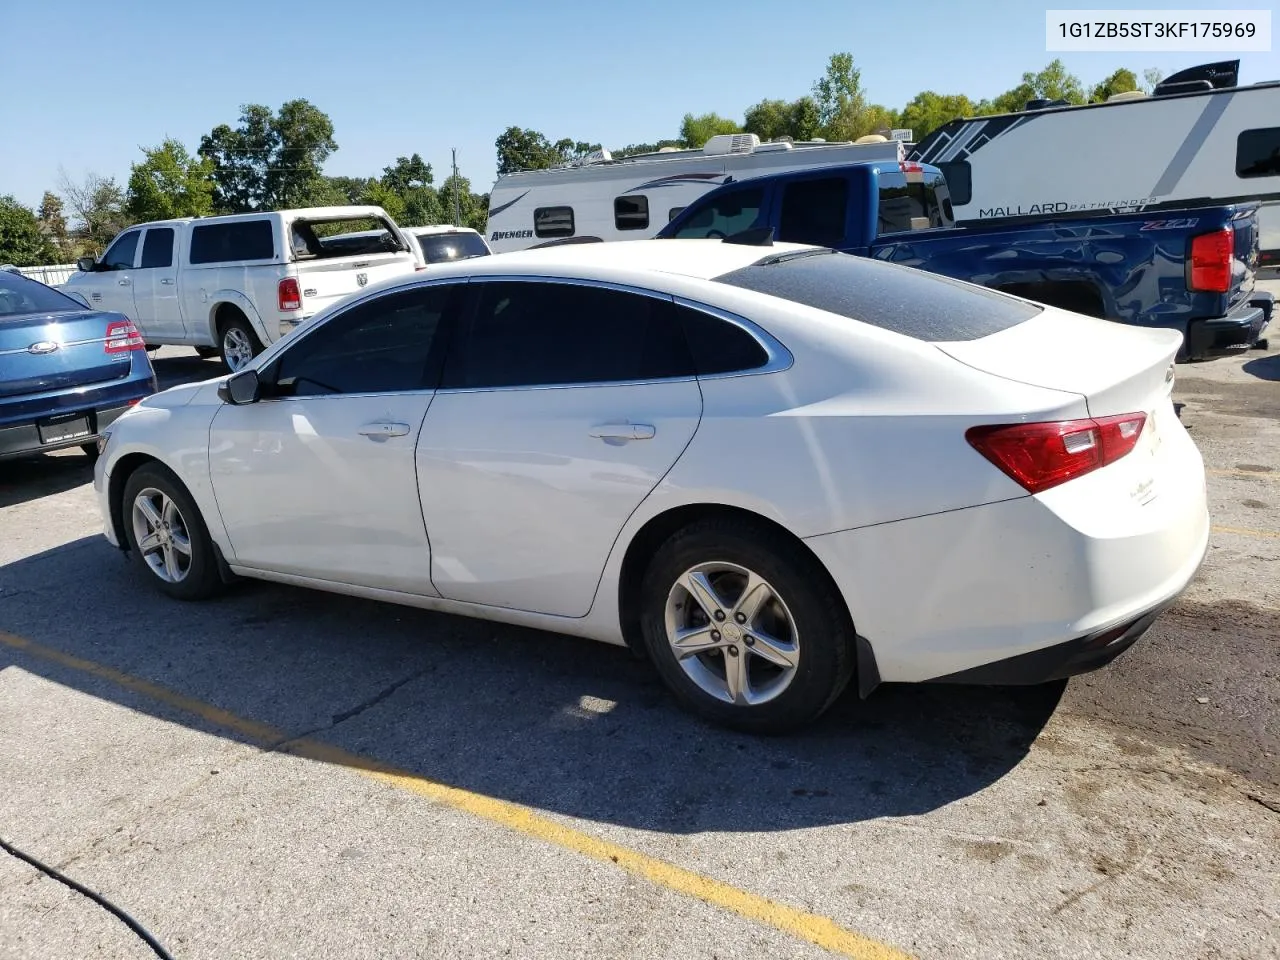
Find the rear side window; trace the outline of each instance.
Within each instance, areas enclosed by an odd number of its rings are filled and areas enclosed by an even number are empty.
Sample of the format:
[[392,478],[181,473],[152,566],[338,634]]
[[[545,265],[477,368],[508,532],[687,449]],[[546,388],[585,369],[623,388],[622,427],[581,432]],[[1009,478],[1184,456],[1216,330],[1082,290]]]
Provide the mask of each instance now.
[[724,238],[751,228],[759,216],[763,202],[763,190],[755,188],[730,191],[698,205],[691,217],[670,236],[677,238]]
[[1280,127],[1248,130],[1239,134],[1237,142],[1236,172],[1238,177],[1245,178],[1280,176]]
[[649,225],[649,210],[647,196],[621,196],[614,199],[615,225],[619,231],[646,229]]
[[164,268],[173,266],[174,232],[172,228],[149,228],[145,235],[141,265],[142,268]]
[[695,309],[677,305],[676,309],[692,354],[697,373],[704,376],[751,371],[765,365],[769,359],[766,350],[751,334],[738,325]]
[[190,260],[191,264],[200,264],[274,259],[275,255],[272,225],[270,219],[255,220],[194,226],[192,230]]
[[443,385],[456,388],[481,388],[568,385],[652,380],[693,375],[693,364],[670,300],[586,285],[536,282],[480,282],[471,284],[477,305],[470,321],[455,339]]
[[813,180],[803,180],[787,183],[783,190],[780,220],[780,241],[830,246],[837,246],[844,240],[847,215],[849,184],[845,176]]
[[1020,324],[1042,312],[1040,307],[989,290],[916,269],[841,253],[821,253],[768,257],[752,265],[717,277],[718,281],[833,313],[927,342],[963,341],[984,337]]
[[567,206],[536,208],[534,214],[534,223],[535,235],[540,238],[570,237],[574,235],[575,231],[574,213],[572,208]]

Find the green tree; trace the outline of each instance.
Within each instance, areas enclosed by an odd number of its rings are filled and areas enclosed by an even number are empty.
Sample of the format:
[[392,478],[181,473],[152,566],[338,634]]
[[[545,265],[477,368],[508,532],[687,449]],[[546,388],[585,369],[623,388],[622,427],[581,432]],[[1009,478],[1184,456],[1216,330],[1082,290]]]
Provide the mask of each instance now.
[[433,183],[433,172],[430,164],[425,162],[419,154],[415,153],[410,157],[398,157],[395,164],[384,168],[381,181],[384,185],[402,195],[406,195],[412,190],[429,186]]
[[306,99],[294,99],[283,104],[276,114],[264,105],[252,104],[242,107],[239,125],[234,128],[226,124],[219,125],[202,138],[198,154],[213,161],[214,205],[220,212],[242,212],[278,209],[300,206],[320,190],[322,164],[337,148],[330,118]]
[[865,94],[861,87],[861,71],[856,67],[851,53],[841,52],[830,56],[824,75],[813,84],[813,97],[817,107],[820,134],[828,140],[853,139],[862,134],[857,132],[864,124],[862,116],[867,106]]
[[765,99],[747,109],[744,116],[743,131],[756,134],[762,141],[775,140],[785,136],[793,136],[791,132],[791,104],[782,99]]
[[382,207],[392,219],[398,223],[405,222],[406,205],[404,199],[400,194],[380,180],[370,180],[364,193],[360,199],[361,204],[373,205]]
[[1110,97],[1116,94],[1140,90],[1137,76],[1133,71],[1126,68],[1120,68],[1093,87],[1090,92],[1090,102],[1104,102]]
[[1086,102],[1085,90],[1080,80],[1068,72],[1060,59],[1054,59],[1040,73],[1025,72],[1019,85],[997,97],[993,103],[996,112],[1016,112],[1024,109],[1027,102],[1034,99],[1064,100],[1070,104],[1082,104]]
[[64,257],[72,252],[62,199],[51,191],[45,191],[38,209],[37,214],[42,230]]
[[213,162],[210,158],[192,157],[178,140],[167,137],[160,146],[144,151],[144,161],[132,165],[124,211],[135,222],[210,215],[213,211]]
[[450,175],[442,184],[439,191],[439,201],[442,212],[441,222],[455,224],[455,194],[457,198],[457,209],[460,215],[456,225],[467,226],[482,232],[486,229],[489,196],[472,194],[469,179],[459,175]]
[[512,126],[498,136],[495,142],[498,158],[498,172],[500,176],[519,171],[551,168],[560,162],[560,156],[553,145],[541,132]]
[[942,94],[932,91],[923,91],[915,96],[903,109],[900,116],[901,126],[912,130],[917,143],[934,130],[953,120],[977,115],[977,109],[967,96],[960,94]]
[[665,139],[652,143],[630,144],[624,147],[609,151],[614,158],[623,158],[637,155],[657,152],[663,148],[669,147],[680,148],[684,145],[677,139]]
[[738,133],[742,131],[740,125],[732,120],[712,112],[696,116],[690,113],[684,115],[680,129],[680,140],[682,145],[689,148],[701,148],[712,136]]
[[821,125],[819,106],[812,96],[803,96],[792,102],[789,109],[789,134],[794,140],[801,141],[812,140],[818,136]]
[[19,202],[11,195],[0,196],[0,263],[8,263],[19,267],[47,265],[57,260],[57,250],[43,230],[35,212]]

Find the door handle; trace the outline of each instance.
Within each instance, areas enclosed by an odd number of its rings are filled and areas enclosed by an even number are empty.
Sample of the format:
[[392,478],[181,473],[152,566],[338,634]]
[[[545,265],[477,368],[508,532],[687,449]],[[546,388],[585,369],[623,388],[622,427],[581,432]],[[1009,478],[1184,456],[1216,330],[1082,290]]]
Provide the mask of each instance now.
[[175,281],[171,278],[162,278],[160,282],[164,285],[172,285]]
[[410,426],[404,423],[385,421],[378,421],[364,424],[360,427],[358,432],[362,435],[372,437],[383,437],[404,436],[409,432]]
[[123,286],[127,286],[131,285],[131,280],[128,278],[122,278],[118,280],[118,285]]
[[655,429],[653,425],[628,422],[624,423],[612,423],[595,425],[591,430],[590,435],[594,438],[610,440],[628,440],[651,439],[655,434]]

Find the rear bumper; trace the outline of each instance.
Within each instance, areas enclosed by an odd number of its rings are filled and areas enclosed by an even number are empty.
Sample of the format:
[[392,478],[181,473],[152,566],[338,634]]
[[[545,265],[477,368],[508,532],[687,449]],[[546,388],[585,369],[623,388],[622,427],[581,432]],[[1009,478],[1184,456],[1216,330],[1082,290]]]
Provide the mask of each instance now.
[[1262,307],[1251,303],[1238,307],[1225,317],[1194,321],[1190,324],[1187,336],[1187,353],[1191,359],[1200,359],[1251,348],[1260,337],[1267,323],[1268,313]]
[[102,431],[132,405],[127,403],[122,405],[88,409],[81,412],[88,419],[89,433],[70,439],[46,443],[41,441],[40,431],[36,421],[29,423],[0,427],[0,459],[17,457],[81,446],[95,442]]

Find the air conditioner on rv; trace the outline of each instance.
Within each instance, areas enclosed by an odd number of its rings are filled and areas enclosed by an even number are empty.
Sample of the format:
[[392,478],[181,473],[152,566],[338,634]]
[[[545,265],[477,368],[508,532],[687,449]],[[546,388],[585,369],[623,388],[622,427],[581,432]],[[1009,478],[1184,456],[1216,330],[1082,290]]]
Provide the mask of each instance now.
[[703,153],[707,155],[748,154],[753,152],[760,144],[760,138],[755,134],[749,133],[731,134],[713,136],[703,147]]

